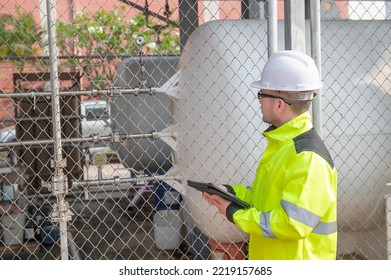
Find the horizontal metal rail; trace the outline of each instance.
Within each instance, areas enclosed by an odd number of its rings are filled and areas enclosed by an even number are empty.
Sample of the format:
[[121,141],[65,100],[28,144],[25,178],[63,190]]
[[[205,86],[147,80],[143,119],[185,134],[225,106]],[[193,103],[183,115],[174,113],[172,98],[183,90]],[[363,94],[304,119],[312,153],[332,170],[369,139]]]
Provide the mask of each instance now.
[[[121,59],[138,57],[139,56],[131,55],[125,55],[117,54],[115,55],[104,55],[104,57],[101,55],[74,55],[58,56],[59,61],[60,60],[79,60],[84,59],[82,60],[101,59]],[[32,60],[37,61],[44,60],[48,60],[51,58],[48,56],[0,56],[0,61],[21,61]],[[177,55],[173,54],[169,54],[171,55],[159,55],[159,57],[173,57],[171,56],[177,57]],[[148,55],[144,54],[144,57],[153,57],[157,55]]]
[[107,186],[117,186],[123,184],[139,183],[141,181],[154,181],[175,180],[179,180],[179,178],[175,176],[156,175],[152,175],[150,176],[140,176],[125,178],[121,178],[90,180],[82,180],[84,181],[76,180],[72,180],[72,187],[77,188],[81,187],[82,188],[86,188],[100,186],[100,187]]
[[[114,133],[110,135],[104,136],[94,136],[78,138],[70,138],[66,139],[66,138],[62,139],[62,144],[76,144],[88,143],[111,142],[119,142],[124,141],[127,139],[141,139],[146,138],[155,139],[160,137],[161,135],[166,137],[167,133],[162,134],[158,132],[152,132],[150,133],[144,133],[127,135],[125,134]],[[17,147],[24,146],[22,147],[37,145],[43,145],[54,144],[54,139],[40,139],[38,140],[26,140],[14,142],[0,143],[0,148],[5,147]]]
[[[113,96],[125,94],[146,94],[165,93],[161,88],[157,87],[136,88],[126,89],[113,87],[105,90],[98,90],[94,89],[92,90],[62,91],[58,92],[59,96],[75,96],[90,95],[94,96],[103,95]],[[34,97],[50,97],[52,92],[24,92],[22,93],[4,93],[0,94],[0,98],[13,98]]]
[[[137,192],[137,191],[141,189],[146,185],[144,184],[136,184],[128,185],[130,184],[126,185],[122,185],[118,186],[108,185],[103,186],[101,185],[95,185],[90,187],[92,188],[88,188],[88,193],[91,194],[96,194],[112,192],[126,192],[130,190]],[[47,193],[31,194],[25,196],[26,200],[32,201],[37,198],[47,198],[45,199],[55,198],[55,196],[50,192]],[[73,190],[68,192],[66,199],[73,199],[74,197],[78,197],[83,194],[85,194],[87,188],[81,189],[76,189],[76,188]]]
[[[39,117],[21,117],[19,118],[17,117],[14,119],[16,123],[22,122],[33,121],[49,121],[53,119],[53,117],[51,116],[43,116]],[[62,115],[61,118],[63,120],[80,120],[84,118],[86,116],[82,115]]]

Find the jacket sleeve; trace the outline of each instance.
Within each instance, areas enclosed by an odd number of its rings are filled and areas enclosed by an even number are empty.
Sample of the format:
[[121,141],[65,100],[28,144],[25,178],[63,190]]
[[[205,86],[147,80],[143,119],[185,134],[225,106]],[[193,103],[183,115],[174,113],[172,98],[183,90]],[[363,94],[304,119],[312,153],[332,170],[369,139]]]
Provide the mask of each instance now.
[[252,191],[252,187],[251,186],[239,185],[232,185],[234,186],[229,185],[225,185],[227,189],[227,191],[241,199],[249,203],[251,203],[252,194],[251,189]]
[[301,239],[307,237],[319,223],[324,215],[336,201],[336,195],[335,176],[329,165],[319,156],[312,152],[302,152],[289,164],[284,172],[281,189],[281,198],[278,206],[265,212],[259,210],[254,207],[247,209],[227,209],[227,214],[231,215],[230,219],[244,231],[251,234],[258,234],[266,237],[284,239]]
[[[225,186],[228,192],[247,202],[251,203],[251,188],[244,185],[238,185],[232,186],[227,184],[223,186]],[[226,210],[226,215],[227,219],[233,223],[234,223],[233,219],[232,217],[235,212],[241,209],[243,209],[236,204],[234,203],[230,203]]]

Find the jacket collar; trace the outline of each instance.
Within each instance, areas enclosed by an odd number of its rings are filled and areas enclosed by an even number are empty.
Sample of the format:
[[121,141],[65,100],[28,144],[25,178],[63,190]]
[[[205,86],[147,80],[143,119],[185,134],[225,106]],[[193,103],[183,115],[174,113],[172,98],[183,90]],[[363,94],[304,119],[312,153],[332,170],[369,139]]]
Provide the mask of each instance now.
[[272,125],[262,133],[270,142],[274,142],[276,143],[280,142],[284,142],[293,138],[307,131],[313,127],[311,120],[310,114],[308,111],[291,120],[283,125],[277,128]]

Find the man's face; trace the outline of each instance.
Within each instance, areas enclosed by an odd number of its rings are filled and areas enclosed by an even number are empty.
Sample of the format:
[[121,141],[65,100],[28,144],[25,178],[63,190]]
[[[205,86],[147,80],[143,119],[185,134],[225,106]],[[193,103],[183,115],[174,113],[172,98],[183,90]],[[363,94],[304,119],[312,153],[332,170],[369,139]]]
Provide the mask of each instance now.
[[[259,101],[262,114],[262,119],[265,123],[272,124],[276,124],[277,117],[275,109],[275,103],[278,99],[267,97],[261,97],[263,98],[259,98]],[[266,94],[272,95],[274,96],[273,92],[269,90],[262,90],[262,92]]]

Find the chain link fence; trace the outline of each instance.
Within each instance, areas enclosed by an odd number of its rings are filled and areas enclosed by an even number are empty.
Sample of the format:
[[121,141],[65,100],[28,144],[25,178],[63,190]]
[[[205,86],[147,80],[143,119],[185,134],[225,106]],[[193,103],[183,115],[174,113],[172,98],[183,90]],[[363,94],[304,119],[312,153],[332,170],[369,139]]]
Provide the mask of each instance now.
[[[145,260],[188,259],[246,258],[247,236],[222,217],[202,200],[200,193],[187,188],[186,179],[226,183],[251,183],[266,143],[259,133],[268,127],[261,120],[256,93],[248,84],[258,78],[268,55],[267,30],[267,1],[155,0],[113,1],[81,1],[77,0],[43,1],[14,0],[0,5],[0,108],[1,144],[0,259],[83,259],[92,260],[141,259]],[[390,225],[386,185],[391,182],[391,22],[391,5],[389,1],[321,1],[322,110],[323,136],[339,171],[339,193],[338,216],[339,230],[338,259],[390,259],[389,239]],[[279,49],[284,49],[284,22],[278,20]],[[278,18],[283,19],[283,1],[278,1]],[[312,33],[306,19],[307,35]],[[306,15],[309,8],[306,0]]]

